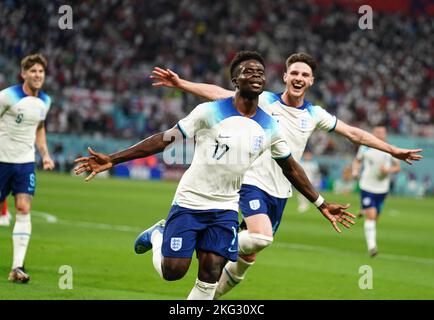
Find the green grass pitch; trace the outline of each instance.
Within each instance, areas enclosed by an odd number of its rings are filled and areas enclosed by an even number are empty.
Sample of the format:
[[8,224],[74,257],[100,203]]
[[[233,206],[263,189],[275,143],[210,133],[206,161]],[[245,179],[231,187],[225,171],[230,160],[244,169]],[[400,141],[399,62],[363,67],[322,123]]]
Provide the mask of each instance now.
[[[0,227],[0,299],[186,299],[196,278],[197,266],[195,258],[187,275],[179,281],[167,282],[161,279],[153,269],[150,252],[142,255],[136,255],[133,250],[133,243],[137,234],[160,219],[166,217],[177,184],[172,182],[151,182],[111,179],[97,179],[87,184],[82,178],[56,174],[39,172],[37,192],[33,205],[33,231],[25,266],[32,279],[26,286],[7,282],[12,256],[11,228]],[[414,199],[389,197],[377,228],[379,255],[372,259],[366,252],[362,219],[350,230],[344,230],[339,236],[314,207],[304,214],[296,213],[296,199],[289,200],[282,223],[272,246],[263,251],[243,282],[227,295],[225,299],[434,299],[434,198]],[[59,281],[64,274],[59,273],[59,268],[64,265],[72,267],[73,290],[59,289]],[[361,289],[358,282],[365,273],[359,273],[359,268],[365,265],[372,267],[373,289]],[[358,195],[339,196],[325,193],[327,199],[352,204],[350,212],[358,212]],[[55,216],[56,222],[48,221]]]

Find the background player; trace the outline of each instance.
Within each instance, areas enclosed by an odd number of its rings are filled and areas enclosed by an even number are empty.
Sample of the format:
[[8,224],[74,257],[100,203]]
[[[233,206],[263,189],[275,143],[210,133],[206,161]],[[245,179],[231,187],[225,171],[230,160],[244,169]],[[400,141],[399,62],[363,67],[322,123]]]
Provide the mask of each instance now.
[[[361,166],[363,169],[360,178],[360,187],[361,207],[365,214],[366,218],[364,225],[365,236],[369,253],[373,257],[378,254],[376,238],[376,223],[383,207],[385,199],[390,189],[390,182],[391,174],[400,172],[400,163],[389,154],[381,151],[363,146],[361,146],[358,151],[355,159],[353,162],[353,178],[359,177]],[[380,139],[386,141],[387,137],[387,129],[383,126],[376,126],[373,130],[373,134]]]
[[238,193],[244,173],[257,158],[267,149],[271,148],[271,154],[281,167],[284,174],[310,201],[314,202],[338,232],[337,221],[348,227],[353,221],[348,217],[355,217],[345,211],[348,206],[326,204],[312,186],[299,165],[295,162],[285,141],[281,138],[276,121],[257,106],[258,98],[265,84],[264,62],[261,56],[253,52],[240,52],[231,63],[231,78],[236,88],[235,97],[199,105],[185,118],[179,121],[177,126],[164,133],[159,133],[123,151],[115,153],[109,156],[94,152],[90,149],[91,156],[79,158],[75,162],[82,162],[75,170],[76,174],[90,172],[87,181],[100,172],[107,170],[120,163],[160,152],[175,140],[166,137],[182,136],[197,139],[196,147],[192,164],[183,176],[178,186],[163,234],[163,223],[161,222],[142,233],[136,242],[135,247],[137,253],[142,253],[153,248],[153,263],[158,273],[166,280],[178,280],[187,273],[195,249],[199,262],[198,277],[188,299],[213,299],[223,267],[228,259],[236,262],[238,249],[237,237],[238,225]]
[[[306,150],[303,155],[303,157],[300,162],[300,164],[303,168],[308,178],[311,182],[314,187],[318,190],[321,184],[321,175],[320,168],[318,162],[314,159],[313,154],[310,150]],[[297,194],[298,206],[297,210],[301,213],[306,212],[309,208],[309,203],[305,197],[299,193]]]
[[[421,149],[412,150],[397,148],[377,138],[373,135],[361,129],[348,125],[327,112],[322,107],[313,105],[304,99],[307,91],[314,84],[314,75],[317,65],[316,61],[309,55],[302,52],[290,55],[286,61],[286,71],[283,77],[286,87],[283,93],[264,92],[259,98],[259,106],[277,120],[287,142],[290,146],[296,161],[300,160],[309,138],[315,129],[320,129],[328,132],[333,131],[347,138],[353,143],[366,145],[390,153],[395,157],[409,163],[413,160],[418,160],[422,157],[417,154]],[[287,198],[292,196],[291,185],[282,175],[279,167],[272,162],[258,159],[246,173],[240,193],[240,208],[248,230],[241,231],[239,237],[239,246],[240,254],[236,263],[229,262],[225,268],[216,293],[216,298],[226,293],[243,280],[248,269],[255,262],[257,253],[272,244],[274,235],[279,226]],[[154,68],[152,78],[156,81],[153,86],[164,86],[177,88],[211,100],[232,96],[234,92],[215,85],[196,83],[182,79],[175,73],[168,69]],[[262,158],[269,158],[269,154],[263,154]]]
[[44,122],[50,107],[51,101],[50,97],[40,90],[44,84],[47,61],[40,53],[25,57],[21,62],[21,75],[24,80],[23,84],[10,87],[0,91],[0,208],[11,191],[15,199],[16,219],[13,231],[13,258],[12,269],[9,275],[9,281],[26,283],[31,278],[24,271],[24,262],[31,234],[31,218],[30,214],[32,198],[35,192],[36,183],[35,174],[35,142],[43,162],[43,168],[50,170],[54,168],[54,164],[48,152]]

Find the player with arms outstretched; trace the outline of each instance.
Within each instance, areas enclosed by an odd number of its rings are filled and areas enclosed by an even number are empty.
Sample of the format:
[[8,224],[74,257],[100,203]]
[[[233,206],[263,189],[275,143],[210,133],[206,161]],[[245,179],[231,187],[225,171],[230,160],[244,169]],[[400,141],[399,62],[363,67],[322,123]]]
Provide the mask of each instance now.
[[[316,128],[328,132],[333,131],[347,138],[353,143],[365,145],[381,150],[409,163],[414,160],[420,160],[419,149],[412,150],[398,148],[390,145],[365,131],[347,124],[333,116],[320,106],[311,103],[305,99],[306,92],[314,84],[314,73],[317,66],[316,62],[310,55],[303,53],[297,53],[288,57],[286,61],[286,71],[283,77],[286,87],[284,93],[275,93],[264,91],[259,98],[259,106],[278,121],[283,137],[291,148],[293,157],[296,161],[300,160],[309,138]],[[272,161],[263,160],[271,158],[269,153],[264,153],[245,174],[240,193],[240,206],[247,229],[240,232],[239,237],[239,256],[237,262],[229,262],[225,267],[216,292],[216,299],[226,293],[243,280],[248,269],[256,261],[256,254],[271,244],[280,222],[287,199],[292,196],[291,185],[283,175],[281,169]],[[215,85],[191,82],[181,78],[175,73],[168,69],[155,68],[151,77],[155,80],[154,86],[162,86],[178,88],[209,100],[221,99],[233,96],[234,92]]]
[[75,168],[76,175],[89,171],[88,181],[97,173],[107,170],[119,163],[161,152],[175,140],[167,137],[181,136],[196,139],[196,146],[192,164],[183,176],[178,186],[167,221],[160,222],[140,234],[135,243],[136,253],[144,253],[152,248],[154,266],[160,276],[167,280],[176,280],[182,278],[188,270],[195,249],[199,262],[198,278],[187,299],[213,299],[222,270],[228,260],[236,261],[238,249],[238,194],[244,174],[254,161],[267,150],[279,165],[285,177],[312,202],[316,204],[320,211],[332,224],[335,229],[340,232],[337,223],[341,223],[346,227],[354,223],[352,214],[344,211],[349,207],[335,204],[327,204],[311,185],[304,172],[291,155],[289,146],[282,138],[276,121],[258,106],[258,96],[262,93],[265,83],[265,69],[263,59],[258,53],[247,51],[238,54],[231,63],[231,78],[236,89],[234,97],[207,103],[200,104],[185,118],[179,121],[177,126],[165,132],[154,135],[127,149],[108,156],[89,150],[92,156],[80,158],[76,160],[80,165]]
[[49,154],[46,141],[46,134],[44,121],[49,110],[51,102],[51,98],[41,90],[45,79],[45,71],[47,67],[47,60],[40,54],[26,56],[21,62],[21,75],[24,80],[23,84],[10,87],[0,91],[0,208],[11,191],[15,199],[16,219],[13,231],[13,259],[12,270],[9,275],[9,281],[25,283],[31,278],[24,272],[24,262],[31,233],[31,219],[30,214],[32,198],[35,192],[36,185],[35,172],[35,142],[41,156],[44,169],[49,170],[54,169],[54,163]]

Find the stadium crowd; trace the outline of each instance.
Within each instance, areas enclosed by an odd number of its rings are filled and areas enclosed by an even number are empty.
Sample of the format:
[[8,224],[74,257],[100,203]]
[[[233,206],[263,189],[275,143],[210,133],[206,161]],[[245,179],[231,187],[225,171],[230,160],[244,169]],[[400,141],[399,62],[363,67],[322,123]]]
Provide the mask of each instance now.
[[[17,81],[19,72],[16,67],[21,57],[31,52],[41,52],[49,58],[49,68],[45,87],[54,100],[47,123],[48,132],[135,139],[171,127],[201,100],[174,90],[152,88],[149,76],[153,66],[164,66],[172,69],[182,77],[194,81],[212,83],[231,88],[227,67],[234,54],[241,49],[255,49],[263,54],[267,62],[268,91],[283,91],[282,75],[285,70],[284,61],[289,54],[298,51],[307,52],[319,60],[319,68],[315,75],[316,83],[311,89],[308,98],[346,122],[366,129],[381,122],[386,123],[390,134],[434,137],[434,44],[431,37],[434,32],[434,19],[422,9],[408,14],[374,12],[373,30],[359,29],[360,14],[353,8],[336,5],[319,5],[312,1],[265,0],[254,1],[211,1],[179,0],[138,1],[131,0],[73,1],[73,30],[61,30],[58,25],[60,2],[6,0],[0,3],[0,89]],[[354,146],[341,142],[335,137],[319,132],[311,138],[311,146],[316,154],[354,153]],[[23,21],[33,21],[30,29]],[[415,1],[422,5],[428,1]]]
[[[135,2],[131,0],[122,1],[108,0],[95,2],[81,1],[73,3],[73,30],[60,30],[57,24],[59,16],[56,2],[45,3],[8,0],[0,4],[0,88],[14,82],[18,74],[17,61],[28,52],[41,51],[51,60],[46,88],[55,98],[49,121],[49,132],[63,132],[96,133],[118,137],[132,137],[162,130],[170,126],[197,102],[193,97],[151,88],[148,76],[153,65],[171,67],[184,78],[231,87],[227,74],[227,64],[237,51],[244,48],[255,48],[267,58],[268,90],[279,91],[283,89],[281,75],[284,71],[284,60],[291,52],[304,51],[316,57],[321,65],[315,77],[317,84],[311,90],[310,99],[324,106],[344,121],[363,127],[386,121],[391,133],[424,136],[433,136],[434,99],[433,42],[429,40],[434,31],[434,20],[428,14],[410,15],[375,13],[374,30],[363,30],[358,27],[359,14],[352,9],[335,6],[323,6],[304,1],[263,0],[253,3],[249,1],[220,1],[168,0]],[[32,28],[24,27],[23,20],[33,21]],[[319,145],[328,146],[327,141]]]

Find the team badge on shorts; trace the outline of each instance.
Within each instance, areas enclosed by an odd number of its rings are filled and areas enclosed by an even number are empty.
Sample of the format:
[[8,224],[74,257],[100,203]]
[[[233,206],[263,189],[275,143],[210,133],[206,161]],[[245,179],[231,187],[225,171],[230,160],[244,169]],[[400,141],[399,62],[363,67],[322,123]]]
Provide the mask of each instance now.
[[179,251],[181,249],[182,245],[182,238],[180,237],[172,237],[171,239],[170,246],[173,251]]
[[371,204],[371,199],[368,197],[366,197],[362,199],[362,201],[363,205],[367,206]]
[[260,203],[258,199],[253,200],[249,201],[250,208],[253,210],[256,210],[260,208]]

